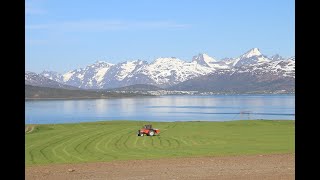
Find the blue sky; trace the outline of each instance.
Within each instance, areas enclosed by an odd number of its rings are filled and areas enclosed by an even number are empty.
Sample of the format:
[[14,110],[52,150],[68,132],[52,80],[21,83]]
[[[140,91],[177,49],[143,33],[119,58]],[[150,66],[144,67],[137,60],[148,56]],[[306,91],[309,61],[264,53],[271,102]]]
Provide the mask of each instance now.
[[175,57],[185,60],[189,60],[198,53],[205,53],[217,59],[228,57],[237,57],[253,47],[258,47],[263,54],[270,56],[277,53],[285,57],[294,56],[295,48],[295,6],[293,0],[244,0],[238,1],[228,0],[92,0],[26,0],[25,32],[26,36],[26,70],[39,73],[43,70],[53,70],[61,73],[91,64],[98,60],[114,63],[138,59],[145,60],[150,62],[159,57]]

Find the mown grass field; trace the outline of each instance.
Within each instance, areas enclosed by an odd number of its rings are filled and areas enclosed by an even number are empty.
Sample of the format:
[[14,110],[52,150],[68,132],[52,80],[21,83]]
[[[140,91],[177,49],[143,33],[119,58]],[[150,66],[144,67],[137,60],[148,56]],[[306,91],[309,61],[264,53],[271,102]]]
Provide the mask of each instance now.
[[144,159],[197,156],[213,156],[255,154],[282,153],[294,153],[294,142],[295,130],[294,121],[249,120],[243,121],[213,122],[152,122],[153,127],[161,130],[160,135],[151,137],[148,136],[138,137],[135,132],[144,125],[149,123],[138,121],[114,121],[87,123],[71,124],[41,125],[35,125],[33,131],[28,131],[25,136],[25,162],[27,166],[34,165],[57,163],[76,163],[106,161],[137,159]]

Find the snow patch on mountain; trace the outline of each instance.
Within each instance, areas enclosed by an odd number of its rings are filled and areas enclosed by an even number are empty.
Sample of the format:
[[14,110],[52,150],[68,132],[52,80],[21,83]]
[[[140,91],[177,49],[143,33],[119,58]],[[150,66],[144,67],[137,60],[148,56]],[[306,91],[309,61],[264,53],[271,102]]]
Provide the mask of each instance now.
[[63,75],[63,81],[66,82],[76,73],[74,71],[70,71],[66,73]]
[[122,63],[120,69],[121,67],[121,71],[119,71],[119,72],[116,76],[117,80],[121,81],[122,80],[127,77],[130,73],[132,73],[135,69],[137,65],[141,65],[142,63],[142,61],[135,60],[137,61],[129,61]]
[[43,71],[38,75],[41,75],[51,80],[58,81],[56,82],[63,83],[62,76],[62,75],[56,72],[52,71],[45,70]]
[[96,71],[96,76],[95,74],[94,79],[96,79],[97,82],[101,82],[102,81],[104,76],[109,69],[111,67],[103,67],[105,68],[101,68]]

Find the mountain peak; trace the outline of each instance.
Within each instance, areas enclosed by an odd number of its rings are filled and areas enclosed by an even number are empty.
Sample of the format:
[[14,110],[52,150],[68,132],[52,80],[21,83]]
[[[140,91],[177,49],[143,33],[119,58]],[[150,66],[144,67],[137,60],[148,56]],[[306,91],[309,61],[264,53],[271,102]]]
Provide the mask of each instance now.
[[37,74],[35,72],[29,71],[25,71],[25,74]]
[[98,60],[93,64],[105,64],[114,65],[105,61],[99,60]]
[[46,74],[58,74],[58,72],[49,70],[44,70],[40,73],[41,75]]
[[282,60],[284,60],[284,58],[278,54],[273,55],[270,59],[273,61]]
[[99,60],[97,61],[96,62],[92,64],[87,66],[88,67],[105,67],[106,66],[107,67],[115,65],[114,64]]
[[241,56],[241,58],[250,58],[254,56],[258,56],[262,55],[258,48],[253,48],[251,49]]
[[238,66],[236,67],[247,65],[251,65],[253,64],[266,62],[270,61],[266,56],[262,55],[258,48],[253,48],[251,49],[242,55],[233,62],[233,66]]
[[210,63],[214,62],[218,62],[215,59],[204,53],[199,53],[198,55],[194,56],[193,55],[192,62],[196,62],[201,65],[203,65],[209,67],[210,67]]
[[215,62],[216,62],[216,60],[208,55],[209,54],[204,53],[199,55],[203,55],[202,56],[206,61]]
[[161,57],[156,59],[153,61],[153,65],[155,63],[168,63],[177,62],[181,63],[185,62],[175,57]]

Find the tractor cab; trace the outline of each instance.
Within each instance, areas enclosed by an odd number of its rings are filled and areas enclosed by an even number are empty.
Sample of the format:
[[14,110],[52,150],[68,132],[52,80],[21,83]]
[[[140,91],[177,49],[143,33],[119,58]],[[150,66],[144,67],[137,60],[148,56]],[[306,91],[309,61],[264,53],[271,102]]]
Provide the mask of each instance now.
[[144,125],[143,128],[146,129],[152,129],[152,125]]

